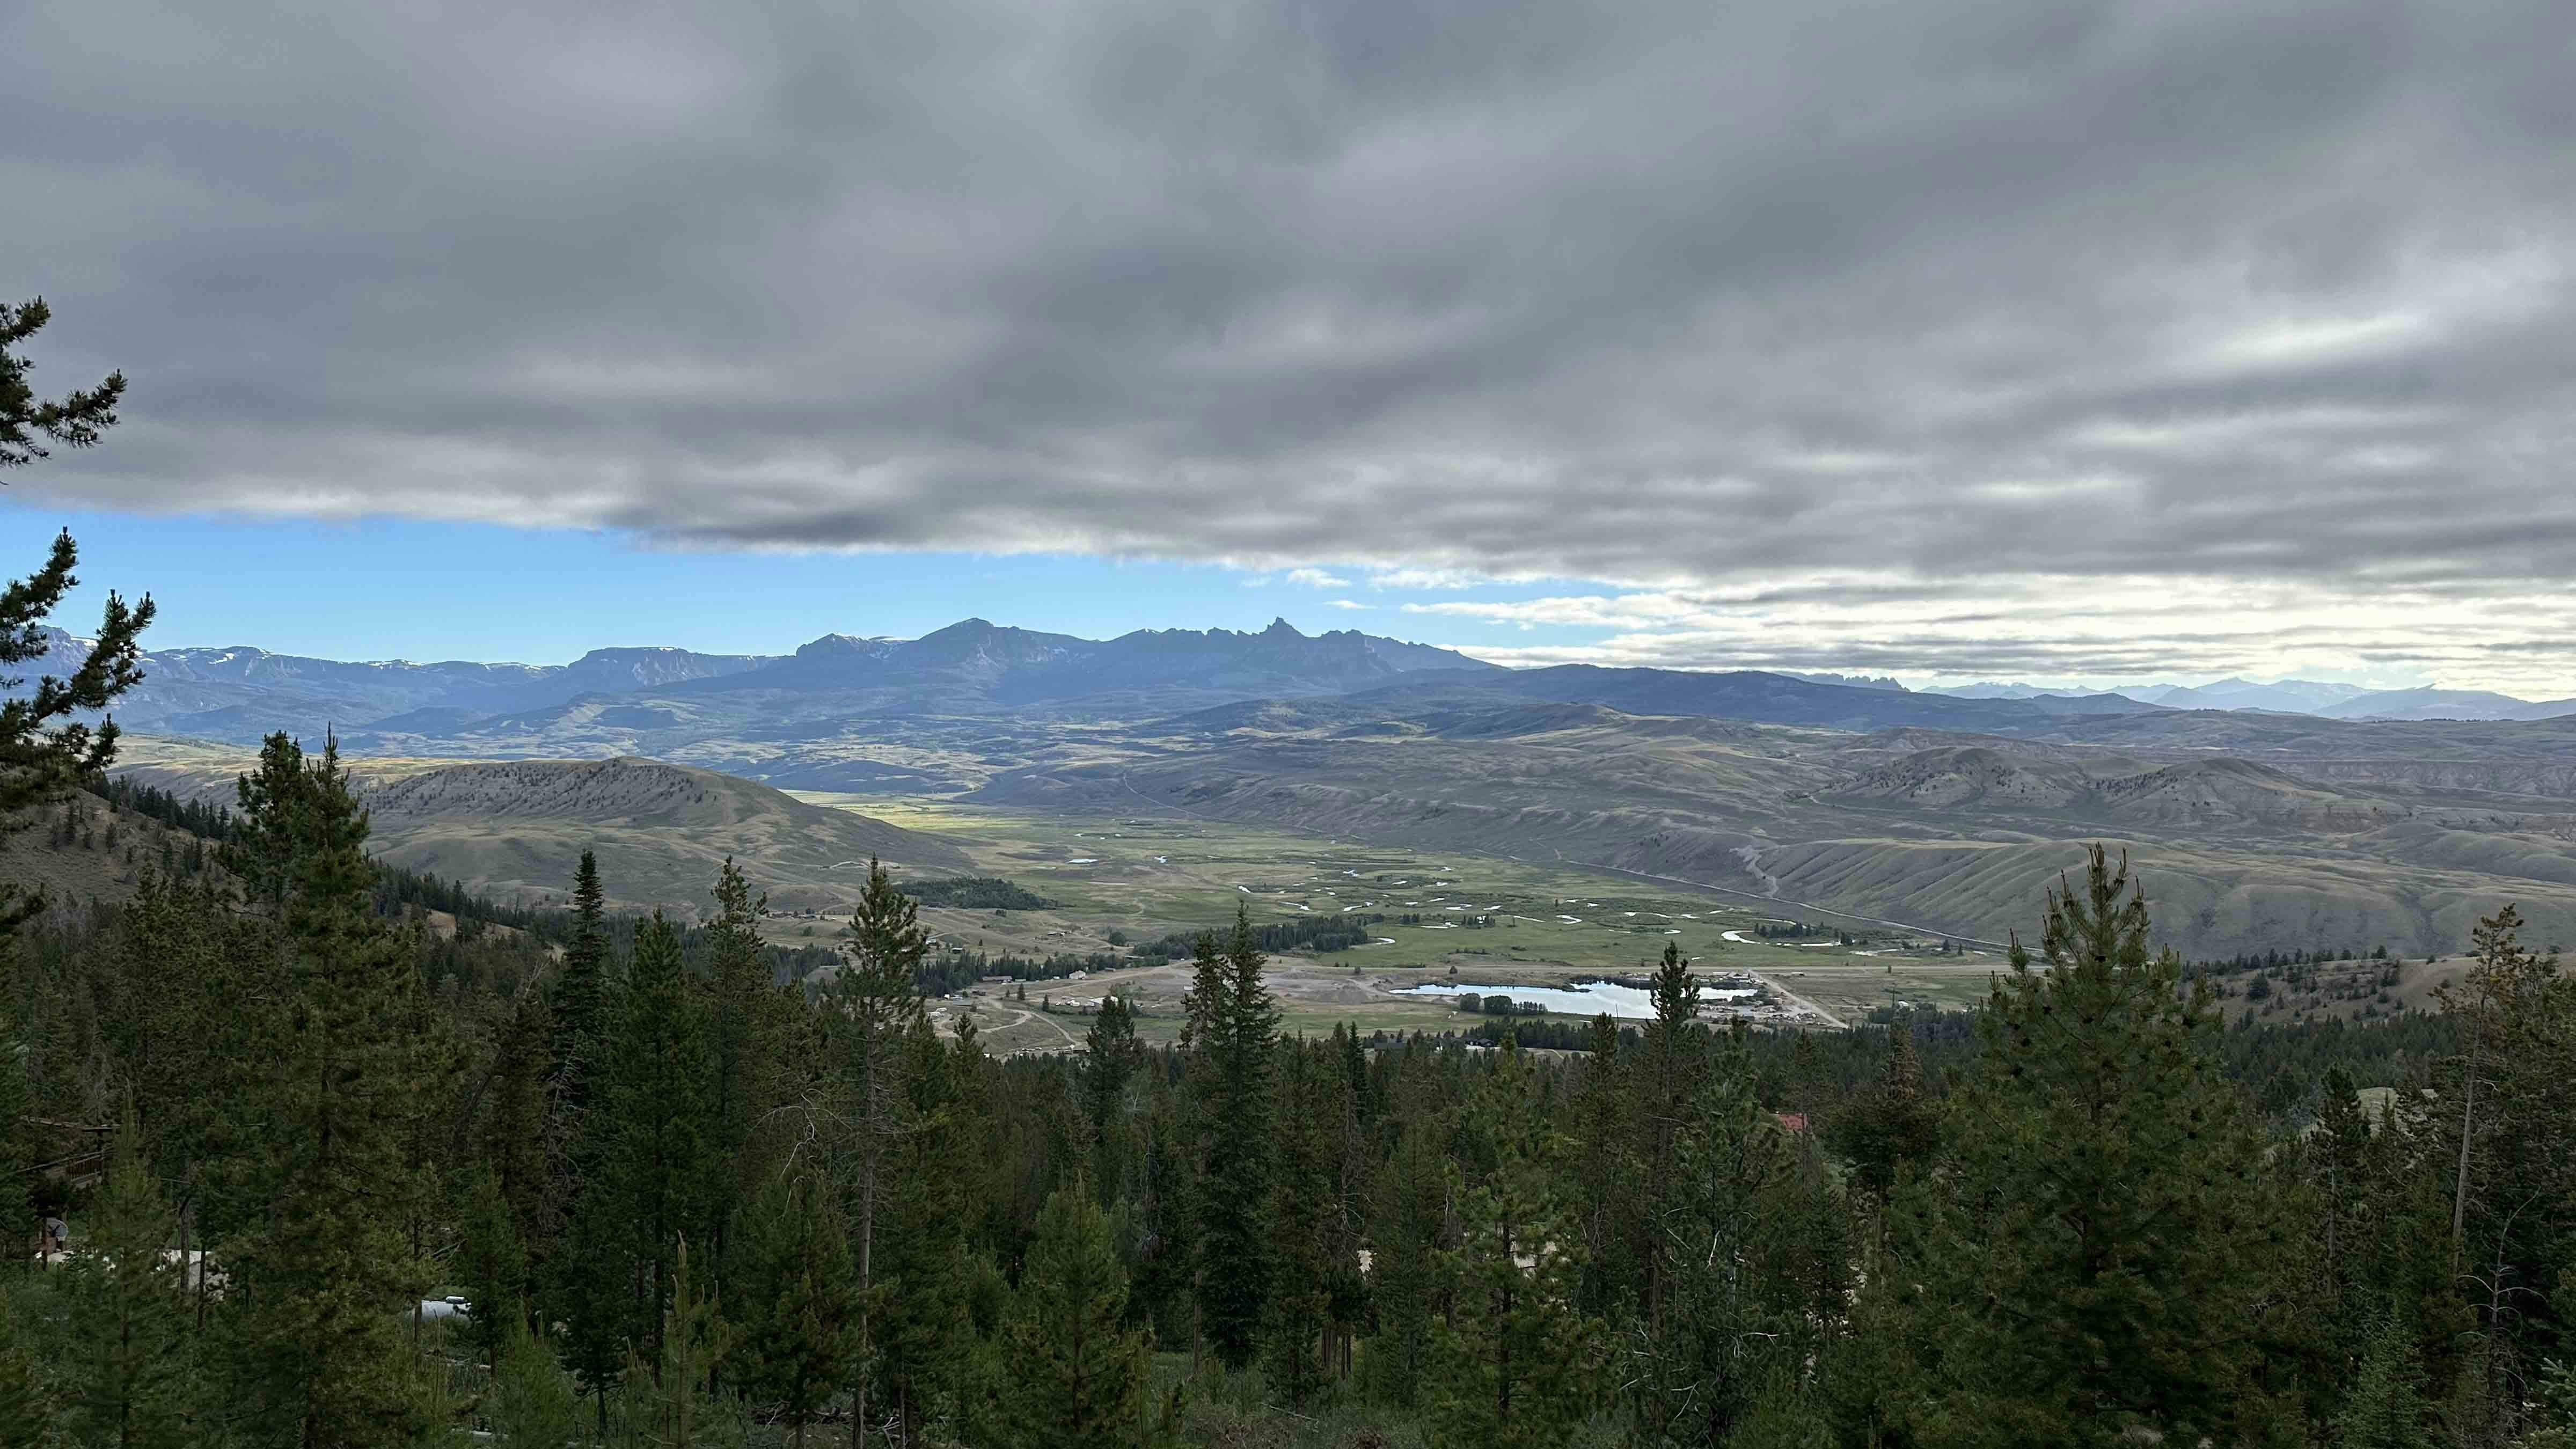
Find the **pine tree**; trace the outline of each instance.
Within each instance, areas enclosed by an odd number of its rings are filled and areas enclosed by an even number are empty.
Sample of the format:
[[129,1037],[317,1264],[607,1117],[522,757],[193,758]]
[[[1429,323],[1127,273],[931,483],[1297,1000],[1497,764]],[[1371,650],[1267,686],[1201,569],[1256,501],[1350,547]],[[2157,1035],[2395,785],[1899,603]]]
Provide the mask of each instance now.
[[43,1380],[29,1341],[32,1335],[10,1298],[8,1281],[0,1280],[0,1449],[38,1449],[47,1443],[55,1406]]
[[1202,1192],[1200,1305],[1206,1337],[1220,1360],[1233,1370],[1249,1366],[1255,1354],[1272,1287],[1271,1197],[1275,1172],[1273,1079],[1280,1015],[1261,979],[1265,958],[1256,947],[1247,912],[1242,906],[1223,961],[1223,989],[1209,1046],[1212,1099]]
[[2576,1365],[2556,1359],[2544,1359],[2533,1385],[2534,1428],[2518,1442],[2515,1449],[2576,1449]]
[[1184,996],[1184,1020],[1180,1039],[1183,1050],[1209,1053],[1219,1033],[1226,1008],[1228,985],[1225,956],[1213,932],[1203,932],[1195,939],[1191,983]]
[[716,1371],[730,1354],[736,1333],[723,1319],[717,1298],[692,1278],[686,1237],[675,1244],[668,1277],[668,1295],[652,1336],[657,1349],[654,1358],[639,1358],[628,1379],[644,1400],[649,1417],[650,1443],[669,1449],[697,1449],[701,1427],[708,1420],[708,1387]]
[[1888,1030],[1888,1055],[1876,1080],[1866,1089],[1834,1132],[1834,1139],[1852,1165],[1856,1182],[1871,1196],[1883,1201],[1892,1189],[1900,1172],[1909,1164],[1925,1159],[1938,1143],[1939,1115],[1924,1094],[1921,1068],[1910,1025],[1899,1021]]
[[925,1017],[916,975],[929,948],[929,933],[917,923],[917,903],[896,889],[880,863],[872,859],[867,883],[844,937],[848,957],[823,992],[826,1031],[837,1061],[845,1127],[842,1146],[850,1194],[861,1299],[860,1346],[855,1362],[853,1442],[870,1409],[868,1369],[875,1352],[874,1323],[877,1307],[876,1257],[879,1216],[891,1185],[885,1170],[888,1155],[907,1126],[903,1041]]
[[527,1263],[509,1206],[496,1175],[487,1167],[477,1166],[469,1180],[455,1271],[470,1305],[465,1337],[481,1350],[487,1367],[497,1375],[501,1357],[512,1336],[526,1324]]
[[[2559,961],[2520,945],[2520,913],[2509,904],[2472,929],[2472,962],[2464,980],[2439,995],[2459,1026],[2464,1050],[2455,1070],[2436,1075],[2450,1160],[2451,1271],[2473,1294],[2479,1319],[2474,1366],[2457,1384],[2450,1415],[2463,1439],[2503,1431],[2522,1416],[2518,1366],[2550,1340],[2523,1301],[2557,1284],[2576,1254],[2576,1136],[2566,1126],[2576,1119],[2576,979],[2561,970]],[[2536,1315],[2564,1323],[2562,1311]]]
[[368,824],[330,742],[320,760],[308,762],[283,735],[263,752],[259,790],[244,789],[246,821],[255,837],[282,838],[287,883],[277,906],[289,955],[288,992],[262,1080],[268,1128],[269,1223],[225,1256],[241,1268],[239,1290],[255,1352],[249,1410],[309,1444],[356,1446],[407,1443],[421,1425],[417,1380],[397,1309],[427,1288],[427,1273],[409,1238],[428,1187],[414,1159],[418,1119],[433,1099],[432,1056],[413,1030],[423,991],[412,947],[375,915],[374,870],[363,851]]
[[319,786],[298,742],[282,731],[264,737],[255,769],[237,777],[238,826],[233,840],[222,843],[224,866],[242,880],[248,900],[274,914],[282,912],[296,885],[300,862],[311,847],[311,815],[322,806],[317,797]]
[[755,1125],[771,1096],[768,1085],[779,1068],[781,1037],[777,995],[758,923],[767,897],[754,898],[746,878],[729,855],[724,861],[714,893],[718,909],[708,928],[711,944],[711,1041],[715,1073],[711,1106],[716,1126],[716,1149],[732,1167],[710,1240],[716,1265],[725,1263],[730,1222],[758,1175],[751,1151]]
[[547,1269],[550,1282],[547,1316],[561,1319],[566,1365],[593,1403],[600,1438],[609,1434],[609,1400],[633,1346],[642,1339],[629,1220],[621,1194],[595,1180],[586,1186],[572,1213]]
[[1647,1250],[1644,1225],[1638,1219],[1637,1148],[1632,1120],[1635,1098],[1627,1065],[1622,1062],[1620,1030],[1612,1017],[1602,1013],[1590,1025],[1586,1055],[1576,1080],[1569,1119],[1574,1138],[1575,1180],[1582,1237],[1583,1275],[1576,1299],[1580,1311],[1608,1321],[1623,1320],[1642,1293],[1641,1261]]
[[587,1097],[587,1066],[598,1051],[600,1036],[609,1023],[607,994],[607,945],[604,888],[594,852],[585,848],[578,863],[574,895],[575,931],[564,953],[562,971],[553,986],[552,1009],[556,1073],[566,1110],[577,1113]]
[[103,1449],[173,1449],[198,1442],[200,1433],[189,1422],[189,1333],[180,1302],[180,1271],[162,1256],[176,1221],[140,1152],[140,1131],[129,1103],[112,1146],[105,1184],[90,1210],[84,1248],[63,1271],[63,1346],[70,1371],[63,1426],[73,1445]]
[[1105,997],[1088,1033],[1082,1068],[1083,1102],[1092,1133],[1092,1174],[1105,1203],[1120,1198],[1125,1183],[1124,1118],[1126,1093],[1144,1058],[1135,1034],[1133,1014],[1125,1000],[1113,994]]
[[1016,1402],[1014,1443],[1024,1449],[1122,1449],[1144,1443],[1144,1401],[1148,1362],[1144,1335],[1124,1330],[1128,1285],[1107,1225],[1088,1184],[1077,1180],[1054,1192],[1039,1215],[1009,1332]]
[[1371,1267],[1378,1330],[1369,1343],[1364,1386],[1376,1401],[1401,1409],[1413,1409],[1436,1362],[1436,1328],[1447,1304],[1446,1278],[1455,1260],[1444,1255],[1444,1234],[1451,1186],[1440,1142],[1446,1126],[1434,1121],[1407,1122],[1375,1186],[1371,1231],[1373,1259]]
[[1645,1310],[1650,1320],[1659,1318],[1663,1310],[1663,1289],[1671,1268],[1664,1243],[1648,1226],[1664,1209],[1674,1171],[1673,1142],[1685,1124],[1686,1111],[1699,1077],[1706,1036],[1697,1023],[1699,984],[1676,945],[1668,942],[1649,988],[1654,1017],[1645,1027],[1643,1057],[1637,1082],[1640,1093],[1637,1154],[1642,1188],[1640,1199]]
[[2346,1394],[2344,1406],[2333,1422],[2333,1442],[2337,1449],[2432,1449],[2435,1442],[2426,1425],[2430,1407],[2423,1392],[2424,1373],[2414,1356],[2414,1332],[2395,1311],[2383,1314],[2368,1334],[2365,1350]]
[[1196,1157],[1179,1116],[1181,1109],[1168,1082],[1158,1082],[1145,1123],[1140,1198],[1136,1204],[1140,1234],[1140,1255],[1132,1290],[1142,1317],[1164,1341],[1177,1344],[1190,1341],[1195,1320],[1195,1286],[1197,1279],[1197,1209],[1194,1174]]
[[1329,1367],[1325,1348],[1332,1317],[1332,1286],[1341,1265],[1335,1259],[1334,1217],[1338,1206],[1333,1188],[1333,1139],[1328,1130],[1341,1124],[1337,1078],[1325,1079],[1303,1043],[1286,1043],[1277,1052],[1285,1078],[1281,1081],[1276,1184],[1271,1208],[1272,1284],[1265,1331],[1265,1385],[1294,1412],[1303,1412],[1326,1389]]
[[896,1444],[908,1447],[957,1383],[955,1371],[968,1330],[966,1308],[955,1289],[966,1274],[965,1228],[976,1206],[972,1175],[958,1170],[978,1149],[969,1118],[968,1084],[959,1078],[974,1065],[968,1054],[944,1049],[927,1019],[916,1019],[900,1045],[899,1073],[906,1093],[900,1107],[903,1129],[888,1147],[877,1219],[869,1324],[882,1403],[894,1414]]
[[[140,679],[138,638],[154,619],[155,607],[149,595],[130,608],[118,594],[108,594],[99,627],[79,666],[67,677],[43,676],[28,690],[24,676],[0,675],[0,690],[17,695],[0,704],[0,821],[21,829],[30,812],[101,776],[114,760],[119,734],[112,718],[91,727],[84,717],[106,710]],[[21,304],[0,304],[0,476],[49,456],[45,442],[76,448],[94,445],[114,423],[125,379],[113,373],[94,388],[71,391],[55,401],[37,399],[20,347],[50,321],[50,310],[40,298]],[[57,534],[43,568],[0,589],[0,670],[44,657],[49,645],[41,627],[76,585],[77,547],[68,531]],[[0,882],[0,938],[19,930],[43,908],[43,896],[12,882]]]
[[1913,1383],[1891,1412],[1916,1426],[1978,1424],[2009,1442],[2113,1445],[2148,1431],[2175,1443],[2208,1435],[2227,1443],[2265,1431],[2276,1409],[2264,1373],[2270,1334],[2288,1299],[2269,1290],[2287,1240],[2262,1182],[2264,1146],[2235,1089],[2221,1078],[2210,1051],[2215,1019],[2206,986],[2183,995],[2173,953],[2152,954],[2144,895],[2094,847],[2084,885],[2050,892],[2038,973],[2017,944],[1979,1025],[1985,1048],[1976,1073],[1952,1100],[1950,1165],[1899,1200],[1895,1263],[1871,1278],[1886,1293],[1908,1284]]
[[1673,1188],[1653,1225],[1667,1269],[1664,1313],[1632,1334],[1630,1372],[1644,1442],[1694,1445],[1726,1442],[1775,1376],[1790,1369],[1804,1305],[1782,1302],[1787,1285],[1768,1278],[1773,1237],[1791,1224],[1776,1191],[1794,1167],[1786,1141],[1756,1097],[1751,1068],[1740,1048],[1728,1047],[1701,1081],[1685,1127],[1676,1137]]
[[1649,995],[1656,1029],[1668,1035],[1674,1035],[1697,1020],[1699,985],[1696,975],[1690,971],[1677,943],[1667,943],[1650,982]]
[[540,990],[523,986],[501,1027],[488,1075],[489,1107],[482,1122],[480,1156],[490,1168],[518,1239],[540,1255],[550,1245],[559,1223],[550,1150],[558,1147],[549,1113],[547,1078],[552,1069],[552,1012]]
[[1478,1085],[1466,1124],[1468,1168],[1455,1190],[1460,1236],[1446,1263],[1457,1294],[1450,1318],[1437,1332],[1438,1354],[1430,1408],[1435,1442],[1532,1449],[1566,1443],[1596,1405],[1597,1326],[1578,1315],[1572,1303],[1579,1275],[1569,1249],[1578,1238],[1553,1165],[1560,1150],[1516,1042],[1506,1033],[1487,1078]]
[[598,1139],[584,1195],[600,1194],[613,1223],[622,1220],[626,1229],[625,1249],[642,1277],[642,1299],[633,1306],[642,1326],[638,1344],[649,1362],[661,1354],[660,1332],[674,1285],[677,1246],[686,1235],[704,1241],[716,1209],[726,1165],[718,1155],[711,1089],[714,1071],[705,1012],[685,977],[678,931],[658,912],[638,931],[628,968],[618,1028],[605,1046],[592,1109]]
[[1366,1240],[1370,1178],[1381,1145],[1370,1124],[1375,1114],[1369,1105],[1376,1088],[1354,1027],[1337,1023],[1330,1046],[1318,1054],[1316,1078],[1321,1092],[1317,1117],[1323,1128],[1325,1202],[1317,1257],[1327,1312],[1324,1370],[1336,1382],[1353,1376],[1359,1327],[1373,1314],[1372,1293],[1361,1259]]
[[523,1322],[511,1323],[485,1413],[498,1442],[527,1449],[560,1449],[576,1437],[581,1417],[573,1381],[545,1343],[535,1338]]
[[829,1193],[802,1175],[773,1182],[747,1215],[735,1274],[741,1381],[749,1394],[783,1409],[796,1449],[804,1449],[806,1426],[845,1382],[856,1346],[859,1296],[846,1233]]
[[2472,1165],[2480,1129],[2478,1110],[2484,1055],[2508,1029],[2516,1009],[2526,1006],[2536,958],[2519,944],[2520,915],[2509,903],[2494,916],[2478,920],[2472,932],[2474,965],[2458,988],[2447,984],[2440,991],[2446,1009],[2461,1021],[2467,1049],[2462,1077],[2452,1233],[2455,1242],[2454,1269],[2459,1265],[2458,1245],[2463,1245],[2472,1184]]

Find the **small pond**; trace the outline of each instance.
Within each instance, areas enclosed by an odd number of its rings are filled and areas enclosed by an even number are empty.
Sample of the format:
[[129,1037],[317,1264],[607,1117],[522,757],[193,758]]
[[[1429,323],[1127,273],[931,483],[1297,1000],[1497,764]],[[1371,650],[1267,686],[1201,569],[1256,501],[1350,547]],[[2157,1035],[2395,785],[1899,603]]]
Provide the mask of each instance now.
[[[1603,983],[1560,988],[1517,985],[1453,984],[1442,983],[1403,988],[1393,994],[1455,997],[1461,995],[1506,996],[1517,1003],[1536,1003],[1550,1013],[1590,1017],[1606,1012],[1616,1018],[1650,1020],[1654,1015],[1650,992],[1642,988]],[[1699,994],[1702,1002],[1721,1002],[1749,998],[1755,993],[1750,989],[1713,989],[1703,986]]]

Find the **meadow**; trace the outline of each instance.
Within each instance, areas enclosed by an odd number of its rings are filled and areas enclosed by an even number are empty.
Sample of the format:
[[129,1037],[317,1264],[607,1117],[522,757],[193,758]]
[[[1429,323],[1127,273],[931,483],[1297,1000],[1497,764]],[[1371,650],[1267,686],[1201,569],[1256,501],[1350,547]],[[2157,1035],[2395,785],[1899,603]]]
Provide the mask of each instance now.
[[[1275,952],[1271,976],[1291,1032],[1449,1030],[1474,1021],[1450,1001],[1391,994],[1413,985],[1562,986],[1578,979],[1644,972],[1672,944],[1708,979],[1739,974],[1768,985],[1785,1008],[1770,1024],[1788,1024],[1790,997],[1814,1007],[1797,1024],[1833,1029],[1888,1004],[1963,1006],[1982,999],[2001,957],[1975,948],[1947,951],[1934,933],[1826,928],[1789,933],[1795,917],[1711,892],[1653,885],[1570,864],[1413,849],[1201,818],[1144,805],[1133,811],[1030,810],[951,801],[794,792],[809,803],[861,810],[892,825],[933,833],[959,846],[980,870],[1009,879],[1057,904],[1046,910],[923,910],[946,949],[1034,956],[1106,952],[1230,925],[1239,906],[1259,925],[1365,918],[1366,942],[1336,950]],[[1061,1049],[1085,1024],[1066,1014],[1112,990],[1140,1003],[1149,1040],[1175,1033],[1189,966],[1184,959],[1028,986],[1026,1003],[999,986],[943,1010],[973,1009],[996,1051]],[[775,940],[826,939],[837,926],[825,920],[773,923]]]

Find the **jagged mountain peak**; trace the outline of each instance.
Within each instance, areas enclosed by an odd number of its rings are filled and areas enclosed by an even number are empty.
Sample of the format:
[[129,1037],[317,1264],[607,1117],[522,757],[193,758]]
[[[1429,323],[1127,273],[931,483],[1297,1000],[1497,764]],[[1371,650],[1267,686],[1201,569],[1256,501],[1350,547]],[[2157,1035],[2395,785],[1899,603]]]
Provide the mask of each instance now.
[[861,636],[835,632],[823,635],[798,647],[792,656],[799,659],[848,655],[879,657],[901,641],[882,636]]
[[[829,632],[783,656],[711,655],[663,645],[593,648],[568,665],[346,662],[277,654],[247,646],[146,651],[143,684],[118,705],[117,716],[132,728],[244,741],[279,727],[308,733],[332,724],[384,725],[378,748],[393,748],[400,737],[455,738],[487,725],[562,711],[581,698],[632,696],[675,702],[740,689],[843,696],[810,703],[865,712],[968,712],[1102,696],[1153,714],[1193,708],[1232,698],[1329,694],[1377,686],[1419,671],[1494,671],[1494,667],[1449,651],[1345,630],[1308,636],[1281,617],[1259,632],[1212,629],[1143,630],[1105,641],[1027,629],[972,616],[909,640]],[[616,710],[621,726],[649,732],[696,717],[688,708]],[[65,673],[83,654],[78,640],[62,635],[32,672]]]
[[806,645],[781,666],[696,684],[691,692],[748,689],[868,691],[870,708],[952,710],[1134,692],[1171,695],[1174,705],[1205,703],[1209,696],[1333,693],[1372,686],[1420,669],[1483,670],[1494,668],[1453,652],[1345,630],[1309,636],[1280,617],[1258,633],[1225,629],[1139,629],[1105,641],[1030,630],[971,617],[908,641],[859,639],[835,634]]

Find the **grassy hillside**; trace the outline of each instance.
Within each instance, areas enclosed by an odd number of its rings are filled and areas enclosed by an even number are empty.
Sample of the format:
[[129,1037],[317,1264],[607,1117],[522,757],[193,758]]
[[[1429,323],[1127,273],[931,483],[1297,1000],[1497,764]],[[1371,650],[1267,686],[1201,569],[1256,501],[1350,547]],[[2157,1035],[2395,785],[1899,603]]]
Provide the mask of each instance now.
[[[2345,944],[2417,955],[2458,949],[2473,918],[2517,900],[2543,940],[2576,940],[2576,812],[2548,795],[2312,779],[2274,761],[1905,730],[1861,734],[1700,719],[1636,718],[1589,705],[1477,709],[1452,693],[1408,715],[1399,696],[1234,707],[1164,724],[1162,734],[1004,773],[971,798],[1025,808],[1086,809],[1151,804],[1207,819],[1282,826],[1323,837],[1615,867],[1992,940],[2032,922],[2044,884],[2096,839],[2125,844],[2141,859],[2167,941],[2194,957]],[[2528,784],[2527,762],[2503,765],[2503,776]]]
[[[2461,949],[2473,921],[2511,901],[2531,924],[2525,936],[2538,944],[2576,943],[2576,886],[2436,869],[2351,854],[2264,853],[2115,836],[2105,843],[2131,853],[2152,902],[2161,938],[2191,956],[2324,945],[2369,950],[2378,944],[2411,956]],[[2083,845],[2075,841],[1918,841],[1831,839],[1784,846],[1761,856],[1761,867],[1776,878],[1781,895],[1963,932],[2019,929],[2027,939],[2038,921],[2038,886],[2080,865]]]
[[[459,764],[451,761],[357,760],[350,768],[373,815],[373,847],[388,862],[501,894],[537,899],[565,894],[581,849],[596,849],[611,896],[622,903],[692,912],[704,903],[723,858],[730,854],[781,907],[828,906],[856,897],[871,856],[917,871],[963,871],[967,859],[948,842],[861,814],[812,806],[771,787],[712,772],[648,760],[520,761]],[[177,792],[228,800],[233,779],[250,760],[228,748],[140,741],[123,773]]]
[[[180,873],[176,856],[201,847],[194,837],[133,811],[121,810],[93,796],[79,795],[38,812],[28,827],[0,837],[0,878],[23,888],[40,889],[55,908],[84,909],[92,902],[115,906],[133,897],[136,880],[145,870],[160,870],[169,858],[171,875]],[[70,812],[70,830],[63,830],[66,806]]]

